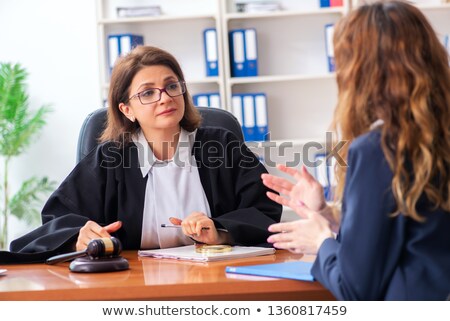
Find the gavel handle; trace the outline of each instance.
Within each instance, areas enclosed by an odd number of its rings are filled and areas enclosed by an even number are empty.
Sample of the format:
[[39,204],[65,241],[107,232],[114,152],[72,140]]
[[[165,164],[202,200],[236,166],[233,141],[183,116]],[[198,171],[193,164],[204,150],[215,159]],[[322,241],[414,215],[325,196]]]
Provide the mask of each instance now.
[[73,252],[59,255],[51,257],[50,258],[46,260],[46,264],[56,264],[62,262],[68,261],[73,259],[87,255],[87,250],[85,250],[83,251]]

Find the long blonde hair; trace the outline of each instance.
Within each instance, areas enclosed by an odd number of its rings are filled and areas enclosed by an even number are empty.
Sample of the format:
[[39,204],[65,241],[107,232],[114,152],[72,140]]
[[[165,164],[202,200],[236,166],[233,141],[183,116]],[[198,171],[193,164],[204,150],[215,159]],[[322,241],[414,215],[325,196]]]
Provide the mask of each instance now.
[[[383,151],[393,172],[392,189],[396,202],[397,208],[393,215],[401,213],[418,221],[425,220],[416,209],[416,205],[423,192],[435,206],[450,211],[450,74],[448,54],[425,17],[416,7],[400,1],[390,1],[363,5],[338,22],[335,29],[334,42],[339,101],[334,116],[333,127],[340,139],[351,141],[370,130],[370,125],[379,118],[385,122],[381,129]],[[338,183],[337,198],[342,199],[346,171],[346,167],[337,167]],[[341,151],[341,157],[347,160],[348,144]]]

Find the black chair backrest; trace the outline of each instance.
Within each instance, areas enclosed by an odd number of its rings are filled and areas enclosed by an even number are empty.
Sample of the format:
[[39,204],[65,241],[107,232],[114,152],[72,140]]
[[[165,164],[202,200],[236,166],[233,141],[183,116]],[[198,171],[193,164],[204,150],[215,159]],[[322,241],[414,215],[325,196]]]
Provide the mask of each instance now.
[[[86,118],[80,130],[77,149],[77,163],[89,153],[93,149],[98,145],[98,139],[105,127],[107,116],[107,108],[100,108],[89,114]],[[233,114],[225,110],[216,108],[204,107],[197,107],[203,119],[201,127],[222,127],[234,133],[240,141],[244,141],[241,125],[240,124]]]

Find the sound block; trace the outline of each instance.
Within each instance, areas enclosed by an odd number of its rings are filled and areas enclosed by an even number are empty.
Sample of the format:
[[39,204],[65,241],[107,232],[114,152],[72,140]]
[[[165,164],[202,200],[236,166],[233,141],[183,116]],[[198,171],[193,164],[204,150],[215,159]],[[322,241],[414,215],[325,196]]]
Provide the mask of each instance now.
[[69,270],[72,272],[88,273],[107,272],[120,271],[124,270],[129,269],[129,261],[119,255],[118,257],[102,258],[97,258],[95,259],[88,257],[77,258],[70,263]]

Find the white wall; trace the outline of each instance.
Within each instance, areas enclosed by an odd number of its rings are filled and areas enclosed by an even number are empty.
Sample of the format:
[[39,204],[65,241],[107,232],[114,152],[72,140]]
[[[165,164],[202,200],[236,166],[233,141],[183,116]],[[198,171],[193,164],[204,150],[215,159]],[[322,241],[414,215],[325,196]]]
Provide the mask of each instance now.
[[[10,170],[11,192],[15,192],[22,181],[34,175],[45,176],[60,183],[75,165],[77,139],[80,127],[86,115],[93,110],[101,106],[99,79],[95,1],[91,0],[64,1],[58,0],[0,0],[0,62],[18,62],[29,71],[28,84],[31,109],[35,109],[44,104],[51,104],[53,111],[49,116],[41,135],[24,155],[14,160]],[[14,239],[31,229],[12,219],[8,239]]]

